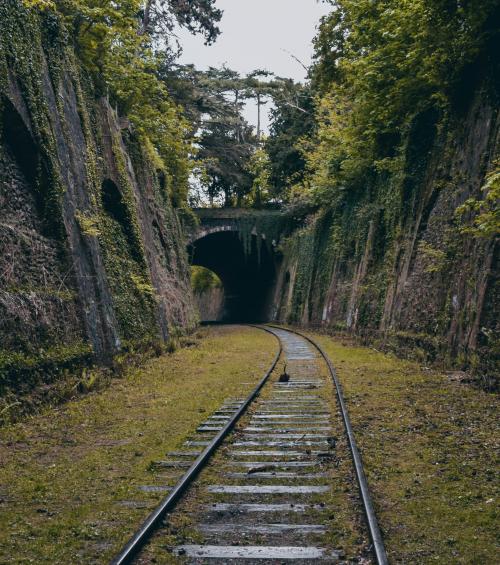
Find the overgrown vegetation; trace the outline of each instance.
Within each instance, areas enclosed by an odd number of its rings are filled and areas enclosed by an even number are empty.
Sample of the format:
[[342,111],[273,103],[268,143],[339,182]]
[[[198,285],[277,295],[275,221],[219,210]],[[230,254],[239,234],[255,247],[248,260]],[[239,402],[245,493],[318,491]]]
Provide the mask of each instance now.
[[[148,162],[158,198],[173,202],[188,218],[187,204],[263,208],[286,207],[286,216],[262,215],[256,221],[244,215],[238,220],[244,246],[248,249],[253,228],[266,234],[268,246],[295,227],[302,227],[295,238],[282,246],[293,274],[288,305],[280,309],[290,322],[324,322],[352,330],[393,331],[444,336],[459,363],[476,365],[478,348],[494,350],[498,341],[497,330],[475,320],[488,285],[466,254],[487,258],[484,263],[494,264],[494,242],[499,230],[498,169],[495,155],[485,155],[477,176],[466,190],[465,172],[451,162],[453,138],[478,91],[491,101],[498,97],[496,47],[498,43],[498,5],[494,0],[465,2],[418,2],[330,0],[331,13],[323,18],[314,44],[315,54],[309,82],[303,86],[259,68],[244,77],[225,66],[202,71],[177,62],[178,47],[173,32],[177,25],[203,35],[208,44],[217,39],[221,14],[213,0],[180,1],[124,0],[115,3],[86,0],[9,0],[2,8],[1,90],[5,90],[9,67],[15,67],[33,125],[33,134],[38,148],[36,188],[46,228],[60,243],[65,239],[62,207],[64,188],[49,111],[36,80],[44,67],[44,52],[52,85],[60,86],[63,74],[69,72],[87,145],[85,168],[92,194],[90,209],[77,209],[75,219],[89,245],[100,244],[120,331],[115,343],[135,337],[152,338],[158,328],[158,290],[153,283],[130,182],[126,152],[138,154]],[[397,278],[416,262],[433,289],[439,276],[449,281],[468,264],[462,289],[447,288],[432,320],[407,320],[400,329],[401,297],[395,297],[406,282]],[[111,136],[118,196],[111,197],[100,177],[99,154],[105,144],[99,139],[95,98],[103,95],[117,111],[127,135],[117,132]],[[449,191],[449,208],[435,233],[424,234],[439,194]],[[260,112],[269,99],[274,103],[270,136],[265,140],[260,131]],[[247,99],[255,99],[259,114],[257,132],[242,118],[242,106]],[[336,292],[333,272],[351,280],[352,294]],[[31,37],[34,49],[29,50],[22,36]],[[169,256],[181,257],[183,250],[174,248]],[[59,113],[64,107],[60,96],[56,102]],[[188,195],[189,178],[197,180]],[[474,337],[466,328],[474,327]]]
[[[422,333],[431,340],[443,338],[443,348],[463,366],[469,364],[477,369],[476,349],[489,350],[490,366],[481,370],[492,371],[498,343],[498,324],[480,310],[485,292],[494,305],[495,242],[499,235],[498,180],[498,147],[495,135],[499,92],[498,83],[499,6],[497,2],[428,2],[330,0],[331,13],[323,18],[314,42],[315,53],[308,86],[303,88],[298,108],[276,104],[267,150],[279,168],[271,175],[272,193],[289,208],[309,215],[308,225],[283,245],[289,277],[293,273],[290,302],[281,306],[284,318],[295,323],[320,323],[360,332],[386,333],[402,331],[419,341]],[[419,303],[422,288],[433,294],[432,309]],[[403,295],[411,275],[413,284],[411,297]],[[481,154],[470,154],[473,144],[482,142]],[[437,201],[440,209],[433,215]]]
[[215,0],[197,0],[189,3],[173,0],[166,2],[158,0],[121,0],[117,2],[97,2],[93,0],[23,0],[26,6],[43,11],[45,18],[51,18],[56,22],[64,22],[68,40],[75,48],[79,60],[90,74],[100,93],[109,96],[121,115],[129,118],[143,145],[150,149],[151,157],[166,175],[174,202],[180,206],[186,203],[191,151],[190,128],[180,109],[170,97],[167,86],[159,74],[160,66],[175,56],[176,44],[172,42],[172,31],[177,24],[204,35],[207,43],[213,42],[219,33],[217,24],[223,14],[214,7]]
[[[55,400],[56,403],[69,398],[74,394],[73,387],[77,386],[81,376],[92,363],[92,350],[89,344],[85,342],[79,343],[59,344],[39,350],[35,353],[23,352],[0,348],[0,425],[16,420],[20,417],[36,410],[41,405],[47,404]],[[37,387],[41,387],[40,396],[32,392]]]
[[[1,228],[2,282],[2,333],[12,336],[2,342],[1,386],[11,394],[15,383],[53,387],[58,377],[71,383],[70,370],[78,374],[93,355],[101,361],[110,360],[119,349],[128,350],[146,342],[155,346],[160,339],[191,328],[196,324],[189,286],[187,260],[179,220],[171,205],[186,207],[192,145],[190,127],[179,106],[171,98],[159,70],[166,58],[173,57],[177,47],[171,41],[173,25],[182,25],[212,41],[218,34],[217,22],[221,15],[211,1],[191,2],[96,2],[84,0],[47,2],[10,0],[1,4],[0,65],[0,156],[2,167],[2,220]],[[158,249],[146,250],[146,241]],[[153,223],[153,233],[144,230]],[[142,206],[147,198],[147,212]]]
[[497,237],[500,232],[500,162],[498,159],[494,164],[495,168],[487,175],[484,185],[481,188],[483,198],[473,198],[469,199],[457,209],[456,213],[458,218],[461,223],[461,232],[471,234],[476,237],[483,238],[488,238]]
[[408,156],[407,146],[416,118],[424,115],[435,116],[425,135],[432,137],[433,126],[438,121],[443,124],[449,111],[467,107],[475,88],[486,78],[492,80],[496,71],[495,50],[498,40],[497,18],[498,6],[494,0],[467,3],[415,1],[410,3],[388,0],[374,4],[370,1],[329,0],[333,11],[322,20],[315,42],[315,60],[310,72],[310,86],[297,88],[294,93],[298,103],[291,105],[277,104],[270,137],[267,143],[270,153],[279,160],[281,145],[286,158],[274,175],[274,188],[285,194],[293,186],[302,193],[307,190],[311,197],[326,206],[337,206],[373,185],[374,178],[385,175],[402,176]]
[[[260,126],[262,109],[269,100],[284,106],[296,107],[296,91],[302,88],[289,80],[274,76],[271,72],[258,69],[244,76],[224,65],[220,68],[211,67],[206,71],[197,70],[193,65],[181,65],[167,62],[162,66],[160,74],[176,102],[182,107],[185,115],[190,121],[196,147],[193,183],[190,194],[191,206],[247,207],[260,208],[271,203],[276,204],[281,201],[281,196],[271,189],[272,185],[270,177],[273,164],[264,148],[265,142]],[[258,115],[256,132],[243,117],[244,104],[251,99],[255,101]],[[281,163],[277,163],[274,167],[275,172]]]

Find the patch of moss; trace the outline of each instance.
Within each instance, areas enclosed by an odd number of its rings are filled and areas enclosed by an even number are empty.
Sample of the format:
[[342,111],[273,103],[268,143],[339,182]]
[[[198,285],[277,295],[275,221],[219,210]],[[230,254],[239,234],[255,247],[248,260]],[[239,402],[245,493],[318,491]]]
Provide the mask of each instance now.
[[[59,378],[66,373],[90,365],[92,358],[92,350],[89,344],[84,341],[71,344],[61,344],[46,348],[41,348],[35,353],[31,354],[9,350],[0,349],[0,400],[2,405],[9,405],[10,399],[15,398],[14,402],[19,403],[18,398],[37,386],[46,385]],[[0,416],[0,422],[10,418],[8,411]]]
[[144,274],[144,268],[142,262],[138,262],[131,253],[128,240],[120,223],[104,213],[101,218],[100,227],[101,233],[100,238],[108,281],[113,299],[113,303],[120,329],[121,338],[126,341],[134,339],[139,340],[155,336],[158,332],[154,310],[154,301],[151,284]]
[[99,229],[99,219],[97,216],[93,216],[88,213],[75,212],[75,217],[79,225],[82,232],[85,236],[92,237],[98,237],[101,233]]
[[23,295],[29,295],[35,293],[40,296],[52,297],[64,301],[74,301],[77,295],[75,291],[68,289],[53,288],[48,286],[42,287],[36,287],[25,285],[27,286],[7,286],[4,290],[9,293]]

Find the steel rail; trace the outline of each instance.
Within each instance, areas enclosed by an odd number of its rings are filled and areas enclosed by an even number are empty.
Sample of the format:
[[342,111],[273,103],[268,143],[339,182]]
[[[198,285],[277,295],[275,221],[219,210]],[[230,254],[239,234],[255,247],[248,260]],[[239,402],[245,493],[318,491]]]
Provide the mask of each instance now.
[[173,489],[149,515],[118,555],[111,561],[111,565],[122,565],[130,563],[134,557],[143,546],[160,523],[165,514],[174,508],[179,499],[199,473],[204,468],[211,456],[258,395],[264,385],[275,368],[282,353],[282,342],[276,334],[263,326],[251,326],[271,334],[278,340],[279,348],[270,367],[239,409],[235,413],[221,431],[214,437],[210,443],[181,478]]
[[361,456],[358,450],[343,393],[341,385],[335,368],[328,355],[321,346],[308,336],[299,331],[283,327],[267,324],[267,326],[297,334],[305,339],[313,345],[321,354],[327,365],[335,387],[345,429],[360,491],[365,514],[376,560],[378,565],[388,565],[388,560],[387,555],[381,532],[379,527],[362,462]]

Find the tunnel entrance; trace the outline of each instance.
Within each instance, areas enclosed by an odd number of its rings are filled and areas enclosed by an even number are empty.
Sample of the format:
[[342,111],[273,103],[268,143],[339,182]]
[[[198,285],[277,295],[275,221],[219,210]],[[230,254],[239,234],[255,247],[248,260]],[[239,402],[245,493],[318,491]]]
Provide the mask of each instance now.
[[258,237],[252,234],[250,244],[246,250],[243,242],[236,231],[224,231],[210,234],[197,240],[190,245],[190,252],[191,264],[204,267],[216,273],[222,282],[224,289],[224,303],[222,321],[229,322],[263,322],[268,320],[269,301],[275,278],[276,270],[274,252]]

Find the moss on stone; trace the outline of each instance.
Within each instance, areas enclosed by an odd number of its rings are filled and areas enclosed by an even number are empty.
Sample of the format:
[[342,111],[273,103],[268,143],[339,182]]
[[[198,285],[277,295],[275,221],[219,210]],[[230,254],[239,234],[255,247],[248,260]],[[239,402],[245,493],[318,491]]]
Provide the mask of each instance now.
[[[27,353],[10,350],[0,349],[0,396],[3,405],[10,403],[4,399],[14,399],[13,401],[19,403],[22,396],[37,386],[46,385],[52,381],[60,378],[68,371],[75,371],[89,365],[92,359],[92,350],[89,344],[83,342],[60,344],[45,348],[41,348],[35,353]],[[0,415],[0,422],[11,417],[8,413]]]
[[[8,0],[0,5],[0,106],[17,97],[20,106],[26,105],[26,121],[41,161],[34,187],[41,204],[46,231],[58,243],[65,288],[76,297],[82,324],[86,318],[89,343],[101,330],[95,327],[96,316],[91,312],[97,302],[105,328],[101,331],[113,334],[101,356],[112,355],[118,343],[153,343],[166,334],[165,324],[174,329],[178,324],[187,332],[195,326],[194,308],[189,287],[189,274],[183,234],[168,195],[168,186],[161,187],[155,161],[151,162],[151,148],[142,148],[136,135],[119,126],[119,118],[100,95],[99,90],[75,53],[72,39],[61,17],[49,8],[42,11],[26,8],[20,0]],[[157,286],[168,283],[172,288],[155,288],[151,275],[151,258],[147,258],[144,246],[145,235],[139,218],[138,201],[143,197],[164,221],[162,256],[166,273]],[[117,183],[126,214],[126,230],[104,211],[101,191],[102,181],[110,176]],[[80,261],[90,263],[85,283],[78,282],[72,266]],[[42,347],[57,347],[59,337],[47,335]],[[96,294],[85,303],[84,296],[88,282]],[[49,293],[32,286],[36,295],[45,296]],[[151,187],[154,193],[154,203],[145,195]],[[135,177],[144,177],[144,184],[135,186]],[[84,168],[83,179],[80,175],[80,158]],[[81,129],[84,141],[74,134]],[[65,194],[66,184],[71,188],[71,194]],[[115,314],[118,321],[118,328],[108,326],[115,325]],[[161,316],[169,318],[162,326]]]

